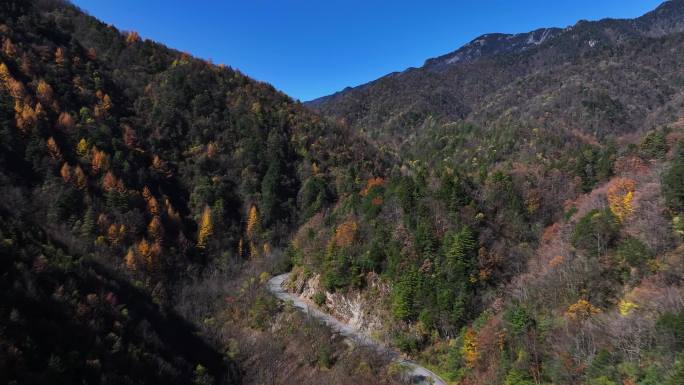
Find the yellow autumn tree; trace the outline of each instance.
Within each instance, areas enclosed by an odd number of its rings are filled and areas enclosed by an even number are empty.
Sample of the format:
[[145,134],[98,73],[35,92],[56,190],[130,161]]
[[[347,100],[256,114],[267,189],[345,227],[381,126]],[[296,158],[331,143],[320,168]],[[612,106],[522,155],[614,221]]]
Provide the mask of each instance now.
[[254,239],[258,232],[260,225],[259,215],[257,210],[256,205],[252,205],[249,210],[248,214],[247,223],[247,229],[246,227],[247,234],[250,239]]
[[636,187],[636,183],[634,180],[626,178],[619,178],[611,184],[608,190],[608,201],[611,212],[621,221],[623,221],[634,213],[633,202],[634,194]]
[[469,368],[473,368],[479,356],[477,349],[477,333],[473,328],[468,328],[463,336],[463,344],[461,350],[462,355],[467,367]]
[[77,154],[82,157],[86,157],[88,153],[88,143],[86,139],[85,138],[81,138],[77,145],[76,150]]
[[126,34],[126,43],[131,44],[137,42],[139,42],[141,39],[137,31],[131,31]]
[[23,132],[27,132],[34,127],[38,120],[38,116],[35,110],[28,104],[17,101],[15,104],[15,108],[16,114],[15,113],[16,123],[17,127]]
[[36,90],[36,95],[39,100],[49,105],[53,99],[53,90],[51,86],[45,81],[42,78],[38,83]]
[[204,209],[200,220],[197,246],[200,248],[205,248],[207,244],[209,238],[213,233],[213,225],[211,208],[207,205]]
[[575,304],[570,305],[566,311],[566,315],[569,319],[578,321],[586,320],[592,316],[600,313],[601,309],[593,305],[585,299],[579,299]]

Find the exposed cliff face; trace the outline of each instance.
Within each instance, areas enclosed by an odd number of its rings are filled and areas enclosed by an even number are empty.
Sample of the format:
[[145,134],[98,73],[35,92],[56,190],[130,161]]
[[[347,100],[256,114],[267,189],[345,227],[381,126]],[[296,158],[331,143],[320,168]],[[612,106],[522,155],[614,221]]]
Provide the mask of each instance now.
[[290,281],[287,285],[289,290],[315,306],[316,298],[319,292],[325,294],[325,302],[318,307],[336,318],[376,338],[381,338],[388,324],[387,320],[388,314],[384,314],[382,309],[388,309],[381,304],[388,300],[390,292],[390,286],[375,274],[369,274],[368,281],[370,286],[362,291],[350,291],[346,293],[337,292],[333,293],[325,291],[320,280],[320,274],[309,275],[299,271],[294,271]]

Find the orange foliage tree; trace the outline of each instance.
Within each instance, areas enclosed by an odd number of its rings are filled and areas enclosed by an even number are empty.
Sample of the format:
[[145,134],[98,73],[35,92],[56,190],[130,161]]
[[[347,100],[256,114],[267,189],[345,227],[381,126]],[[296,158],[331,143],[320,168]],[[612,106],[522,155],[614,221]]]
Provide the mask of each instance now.
[[58,127],[63,129],[65,130],[69,130],[73,128],[75,124],[74,117],[73,119],[72,115],[67,112],[61,112],[58,118],[57,125]]
[[71,167],[65,162],[61,168],[60,170],[60,174],[65,183],[69,183],[71,180],[72,176]]
[[365,187],[361,192],[360,194],[365,197],[373,187],[379,186],[383,186],[384,184],[384,179],[379,177],[375,177],[368,180]]
[[161,220],[158,216],[154,216],[149,224],[147,229],[149,234],[151,238],[155,240],[155,242],[160,243],[162,242],[164,234],[164,229]]
[[358,227],[357,223],[353,219],[349,219],[338,226],[336,230],[334,239],[335,243],[338,247],[347,247],[351,246],[357,231]]
[[77,165],[75,169],[74,168],[73,180],[76,187],[81,190],[85,190],[87,187],[87,179],[85,174],[80,165]]
[[125,191],[125,187],[122,180],[116,177],[111,171],[107,171],[107,172],[103,178],[102,185],[104,190],[108,192],[114,190],[118,191],[123,193]]
[[48,151],[52,159],[56,161],[61,161],[62,159],[62,154],[60,149],[53,137],[49,137],[47,140],[47,145]]
[[93,173],[97,174],[101,171],[106,171],[109,166],[109,159],[108,155],[104,152],[99,150],[94,146],[91,151],[91,166]]

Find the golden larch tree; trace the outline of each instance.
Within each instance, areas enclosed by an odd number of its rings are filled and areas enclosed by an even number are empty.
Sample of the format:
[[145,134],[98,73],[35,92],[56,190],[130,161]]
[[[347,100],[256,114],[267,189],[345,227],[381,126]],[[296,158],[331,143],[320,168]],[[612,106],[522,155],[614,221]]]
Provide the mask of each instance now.
[[37,122],[38,118],[36,111],[27,103],[22,103],[17,101],[15,104],[15,108],[16,114],[15,113],[17,127],[23,132],[26,133],[30,131],[34,127]]
[[126,43],[131,44],[137,42],[139,42],[141,39],[137,31],[131,31],[127,33],[126,34]]
[[213,225],[211,208],[207,205],[206,205],[201,216],[199,227],[198,240],[197,246],[200,248],[205,248],[209,238],[213,233]]
[[77,154],[82,157],[86,157],[88,153],[88,143],[86,139],[85,138],[81,138],[77,145],[76,150]]
[[259,216],[258,211],[255,205],[252,205],[248,211],[247,226],[246,230],[247,234],[250,239],[254,239],[259,229],[260,225]]
[[592,316],[600,313],[601,309],[593,305],[585,299],[580,299],[575,303],[569,306],[566,311],[566,315],[569,319],[574,320],[586,320]]
[[36,95],[39,100],[47,105],[51,104],[53,99],[53,95],[54,93],[52,88],[45,80],[41,79],[37,85],[36,91]]
[[608,190],[608,201],[611,212],[621,221],[623,221],[634,213],[633,201],[636,188],[636,183],[634,180],[626,178],[617,178],[611,185]]
[[479,356],[477,348],[477,332],[472,328],[468,328],[464,334],[463,339],[463,343],[461,351],[463,357],[465,361],[468,368],[473,368]]

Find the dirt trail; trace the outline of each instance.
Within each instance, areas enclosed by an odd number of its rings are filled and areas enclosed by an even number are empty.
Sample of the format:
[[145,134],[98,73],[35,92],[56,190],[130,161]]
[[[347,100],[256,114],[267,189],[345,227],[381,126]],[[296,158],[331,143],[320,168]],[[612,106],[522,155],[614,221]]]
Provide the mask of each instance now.
[[447,385],[447,383],[434,373],[412,361],[403,359],[395,350],[387,346],[372,340],[368,335],[357,329],[318,309],[294,294],[285,291],[282,285],[289,276],[289,272],[272,278],[268,282],[268,288],[271,293],[281,300],[290,302],[297,308],[313,317],[322,321],[329,327],[349,339],[360,345],[373,348],[380,354],[386,355],[394,361],[407,368],[407,373],[416,384]]

